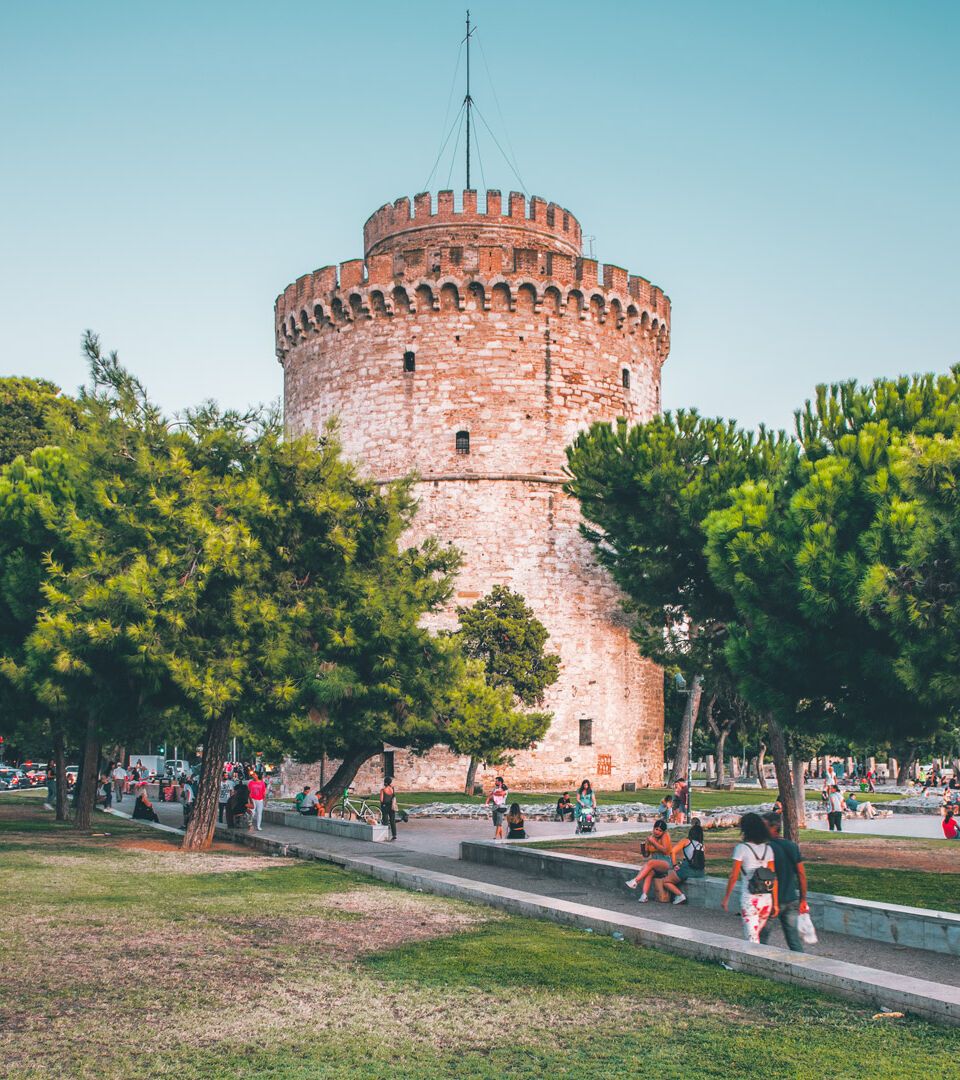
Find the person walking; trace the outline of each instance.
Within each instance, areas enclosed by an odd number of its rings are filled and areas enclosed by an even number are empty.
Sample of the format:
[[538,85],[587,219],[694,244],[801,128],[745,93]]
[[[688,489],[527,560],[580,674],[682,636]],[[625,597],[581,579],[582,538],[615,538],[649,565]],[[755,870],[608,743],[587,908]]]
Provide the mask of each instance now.
[[575,820],[579,822],[583,817],[586,812],[592,812],[596,818],[597,803],[595,794],[592,788],[592,784],[588,779],[584,779],[581,784],[577,794],[575,808]]
[[842,831],[842,820],[844,808],[844,800],[837,785],[833,783],[828,790],[827,803],[828,811],[827,815],[829,831]]
[[218,823],[224,823],[226,807],[228,801],[234,789],[234,782],[224,773],[220,783],[218,795]]
[[117,761],[111,775],[113,783],[115,796],[118,803],[122,802],[124,782],[127,778],[127,772],[122,765],[122,761]]
[[733,850],[733,864],[722,903],[723,910],[727,911],[730,897],[739,877],[741,881],[741,916],[744,939],[754,943],[760,942],[760,933],[770,918],[779,916],[778,888],[775,870],[775,857],[767,824],[760,815],[752,812],[742,815],[740,829],[743,840]]
[[503,839],[503,819],[506,813],[508,790],[503,777],[497,776],[493,790],[485,801],[485,805],[492,803],[492,813],[495,832],[494,839]]
[[[779,910],[779,921],[789,949],[796,952],[805,952],[798,928],[798,916],[809,911],[807,900],[807,877],[800,848],[796,843],[782,838],[782,818],[776,814],[765,814],[764,818],[770,832],[770,845],[773,849],[778,890]],[[768,920],[760,932],[759,941],[766,945],[770,934],[772,920]]]
[[185,780],[182,785],[181,794],[183,817],[183,825],[185,829],[189,823],[193,811],[194,797],[194,793],[193,788],[190,782]]
[[382,824],[390,826],[390,841],[397,841],[396,820],[397,805],[393,777],[386,776],[379,794],[381,817]]
[[248,781],[249,798],[253,808],[253,827],[258,831],[262,831],[262,818],[266,795],[266,784],[260,776],[254,772]]

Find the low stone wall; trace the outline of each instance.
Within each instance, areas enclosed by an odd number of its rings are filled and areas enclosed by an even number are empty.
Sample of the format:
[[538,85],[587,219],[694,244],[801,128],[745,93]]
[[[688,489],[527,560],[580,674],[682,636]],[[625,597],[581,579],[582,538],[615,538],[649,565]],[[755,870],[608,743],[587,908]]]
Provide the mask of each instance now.
[[[932,951],[960,957],[960,914],[865,901],[854,898],[811,892],[808,898],[815,926],[824,931]],[[518,841],[496,844],[486,841],[462,841],[459,856],[465,861],[511,868],[532,874],[585,883],[622,893],[627,877],[640,866],[525,847]],[[719,909],[725,889],[724,879],[708,877],[700,881],[690,880],[683,886],[691,906]],[[733,911],[739,904],[739,893],[737,889],[730,905]]]
[[263,814],[264,823],[282,826],[351,839],[375,842],[385,842],[390,836],[389,828],[382,825],[370,825],[362,821],[348,820],[326,817],[315,817],[302,815],[295,811],[289,812],[266,809]]

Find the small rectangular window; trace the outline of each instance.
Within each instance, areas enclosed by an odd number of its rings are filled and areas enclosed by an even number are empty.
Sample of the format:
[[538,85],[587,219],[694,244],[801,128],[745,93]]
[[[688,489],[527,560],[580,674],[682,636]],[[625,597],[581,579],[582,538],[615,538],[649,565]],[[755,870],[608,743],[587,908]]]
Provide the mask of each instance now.
[[470,439],[469,432],[462,430],[456,433],[455,440],[455,445],[456,453],[461,454],[470,454]]
[[579,721],[579,745],[584,746],[592,745],[592,719],[587,719],[581,718]]
[[627,368],[622,368],[622,384],[623,388],[628,389],[630,388],[630,383],[631,379],[630,370]]
[[404,352],[403,361],[403,371],[406,373],[415,372],[415,353],[411,351]]

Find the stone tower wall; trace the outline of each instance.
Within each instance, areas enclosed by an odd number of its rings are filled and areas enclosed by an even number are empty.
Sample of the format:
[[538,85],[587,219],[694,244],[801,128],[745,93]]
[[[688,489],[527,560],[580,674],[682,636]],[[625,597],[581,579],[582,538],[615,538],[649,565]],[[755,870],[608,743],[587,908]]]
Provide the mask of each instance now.
[[[555,721],[537,748],[517,754],[508,774],[514,787],[572,787],[587,775],[601,788],[619,788],[623,782],[658,783],[662,764],[662,679],[659,669],[638,655],[619,609],[617,591],[580,535],[577,505],[562,492],[565,448],[577,433],[595,420],[646,419],[660,407],[660,369],[669,349],[669,299],[647,280],[579,256],[580,226],[570,214],[542,201],[511,195],[508,215],[493,214],[500,201],[488,193],[486,214],[475,212],[475,193],[466,192],[463,211],[453,211],[452,193],[441,193],[434,215],[427,196],[385,207],[366,223],[367,257],[304,275],[280,294],[276,309],[277,350],[284,368],[286,417],[290,429],[319,431],[330,417],[340,417],[343,450],[377,480],[417,471],[420,506],[410,540],[433,534],[459,547],[465,556],[454,602],[468,605],[502,582],[521,593],[551,633],[547,647],[561,655],[561,676],[544,700]],[[396,751],[395,765],[401,787],[448,787],[461,783],[467,764],[440,750],[420,758]],[[457,432],[469,432],[469,453],[458,452]],[[379,762],[358,783],[375,782]],[[457,618],[452,610],[439,622],[453,627]]]

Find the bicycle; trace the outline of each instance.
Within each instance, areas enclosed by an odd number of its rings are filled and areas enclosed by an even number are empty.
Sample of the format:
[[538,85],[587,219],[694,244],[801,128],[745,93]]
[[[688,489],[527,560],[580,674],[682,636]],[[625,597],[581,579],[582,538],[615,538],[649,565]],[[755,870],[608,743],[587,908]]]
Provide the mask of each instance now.
[[362,820],[371,825],[381,825],[381,813],[379,803],[369,803],[365,797],[359,796],[359,805],[351,799],[349,790],[346,790],[340,802],[331,810],[331,817],[348,820]]

